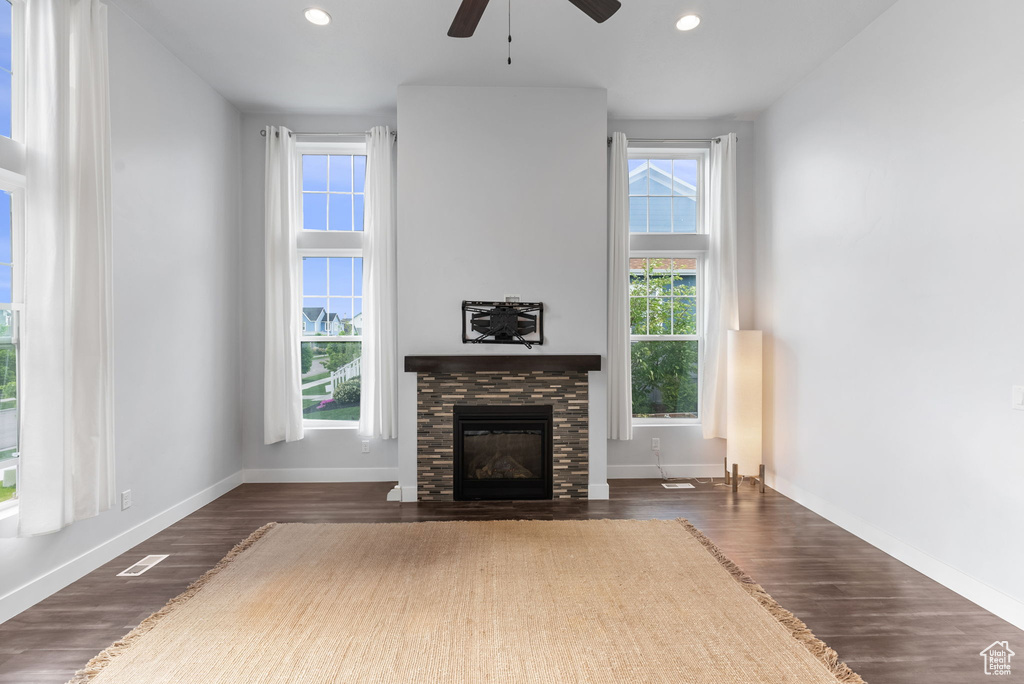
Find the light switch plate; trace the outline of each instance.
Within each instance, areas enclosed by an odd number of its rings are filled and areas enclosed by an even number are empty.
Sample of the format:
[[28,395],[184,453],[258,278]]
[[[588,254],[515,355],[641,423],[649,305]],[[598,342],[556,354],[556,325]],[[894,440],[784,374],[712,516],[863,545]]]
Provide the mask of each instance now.
[[1024,386],[1013,386],[1012,399],[1012,408],[1019,410],[1024,410]]

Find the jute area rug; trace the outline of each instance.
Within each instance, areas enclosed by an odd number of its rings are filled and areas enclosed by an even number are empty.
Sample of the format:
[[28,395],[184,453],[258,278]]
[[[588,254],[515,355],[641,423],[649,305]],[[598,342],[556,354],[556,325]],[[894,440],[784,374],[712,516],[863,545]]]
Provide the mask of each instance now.
[[826,684],[863,682],[793,616],[780,607],[686,521],[558,521],[436,522],[388,524],[273,524],[262,527],[184,593],[93,660],[71,681],[75,684],[252,683],[569,682],[755,684]]

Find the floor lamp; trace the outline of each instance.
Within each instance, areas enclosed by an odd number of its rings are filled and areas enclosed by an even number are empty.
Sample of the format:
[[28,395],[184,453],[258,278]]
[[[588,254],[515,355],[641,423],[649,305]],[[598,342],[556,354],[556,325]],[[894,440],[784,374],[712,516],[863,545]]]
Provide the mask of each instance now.
[[762,461],[762,332],[758,330],[728,330],[727,335],[727,463],[732,469],[731,484],[733,491],[737,491],[740,474],[751,475],[758,472],[760,492],[765,492],[765,467]]

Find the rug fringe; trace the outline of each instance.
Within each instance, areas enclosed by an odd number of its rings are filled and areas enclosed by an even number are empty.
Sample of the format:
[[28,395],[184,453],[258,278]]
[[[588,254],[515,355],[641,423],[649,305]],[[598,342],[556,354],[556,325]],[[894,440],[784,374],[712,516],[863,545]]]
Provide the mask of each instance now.
[[238,544],[212,568],[194,582],[182,593],[168,601],[161,609],[148,617],[134,629],[90,660],[85,667],[77,672],[67,684],[87,684],[135,641],[153,629],[160,620],[190,599],[218,573],[278,524],[273,522],[262,526]]
[[813,655],[818,659],[841,684],[867,684],[864,680],[844,663],[840,661],[837,652],[816,637],[804,623],[792,613],[784,608],[767,592],[731,560],[721,552],[715,544],[687,520],[682,518],[677,519],[691,535],[719,562],[750,596],[754,598],[762,607],[780,623]]

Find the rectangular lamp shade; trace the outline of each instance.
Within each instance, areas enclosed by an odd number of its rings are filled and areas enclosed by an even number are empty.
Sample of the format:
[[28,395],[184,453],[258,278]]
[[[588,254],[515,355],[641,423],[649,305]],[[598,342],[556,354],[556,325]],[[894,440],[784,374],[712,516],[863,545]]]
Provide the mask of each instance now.
[[740,475],[757,475],[762,461],[762,332],[754,330],[728,330],[727,335],[727,460],[731,471],[732,464],[738,464]]

